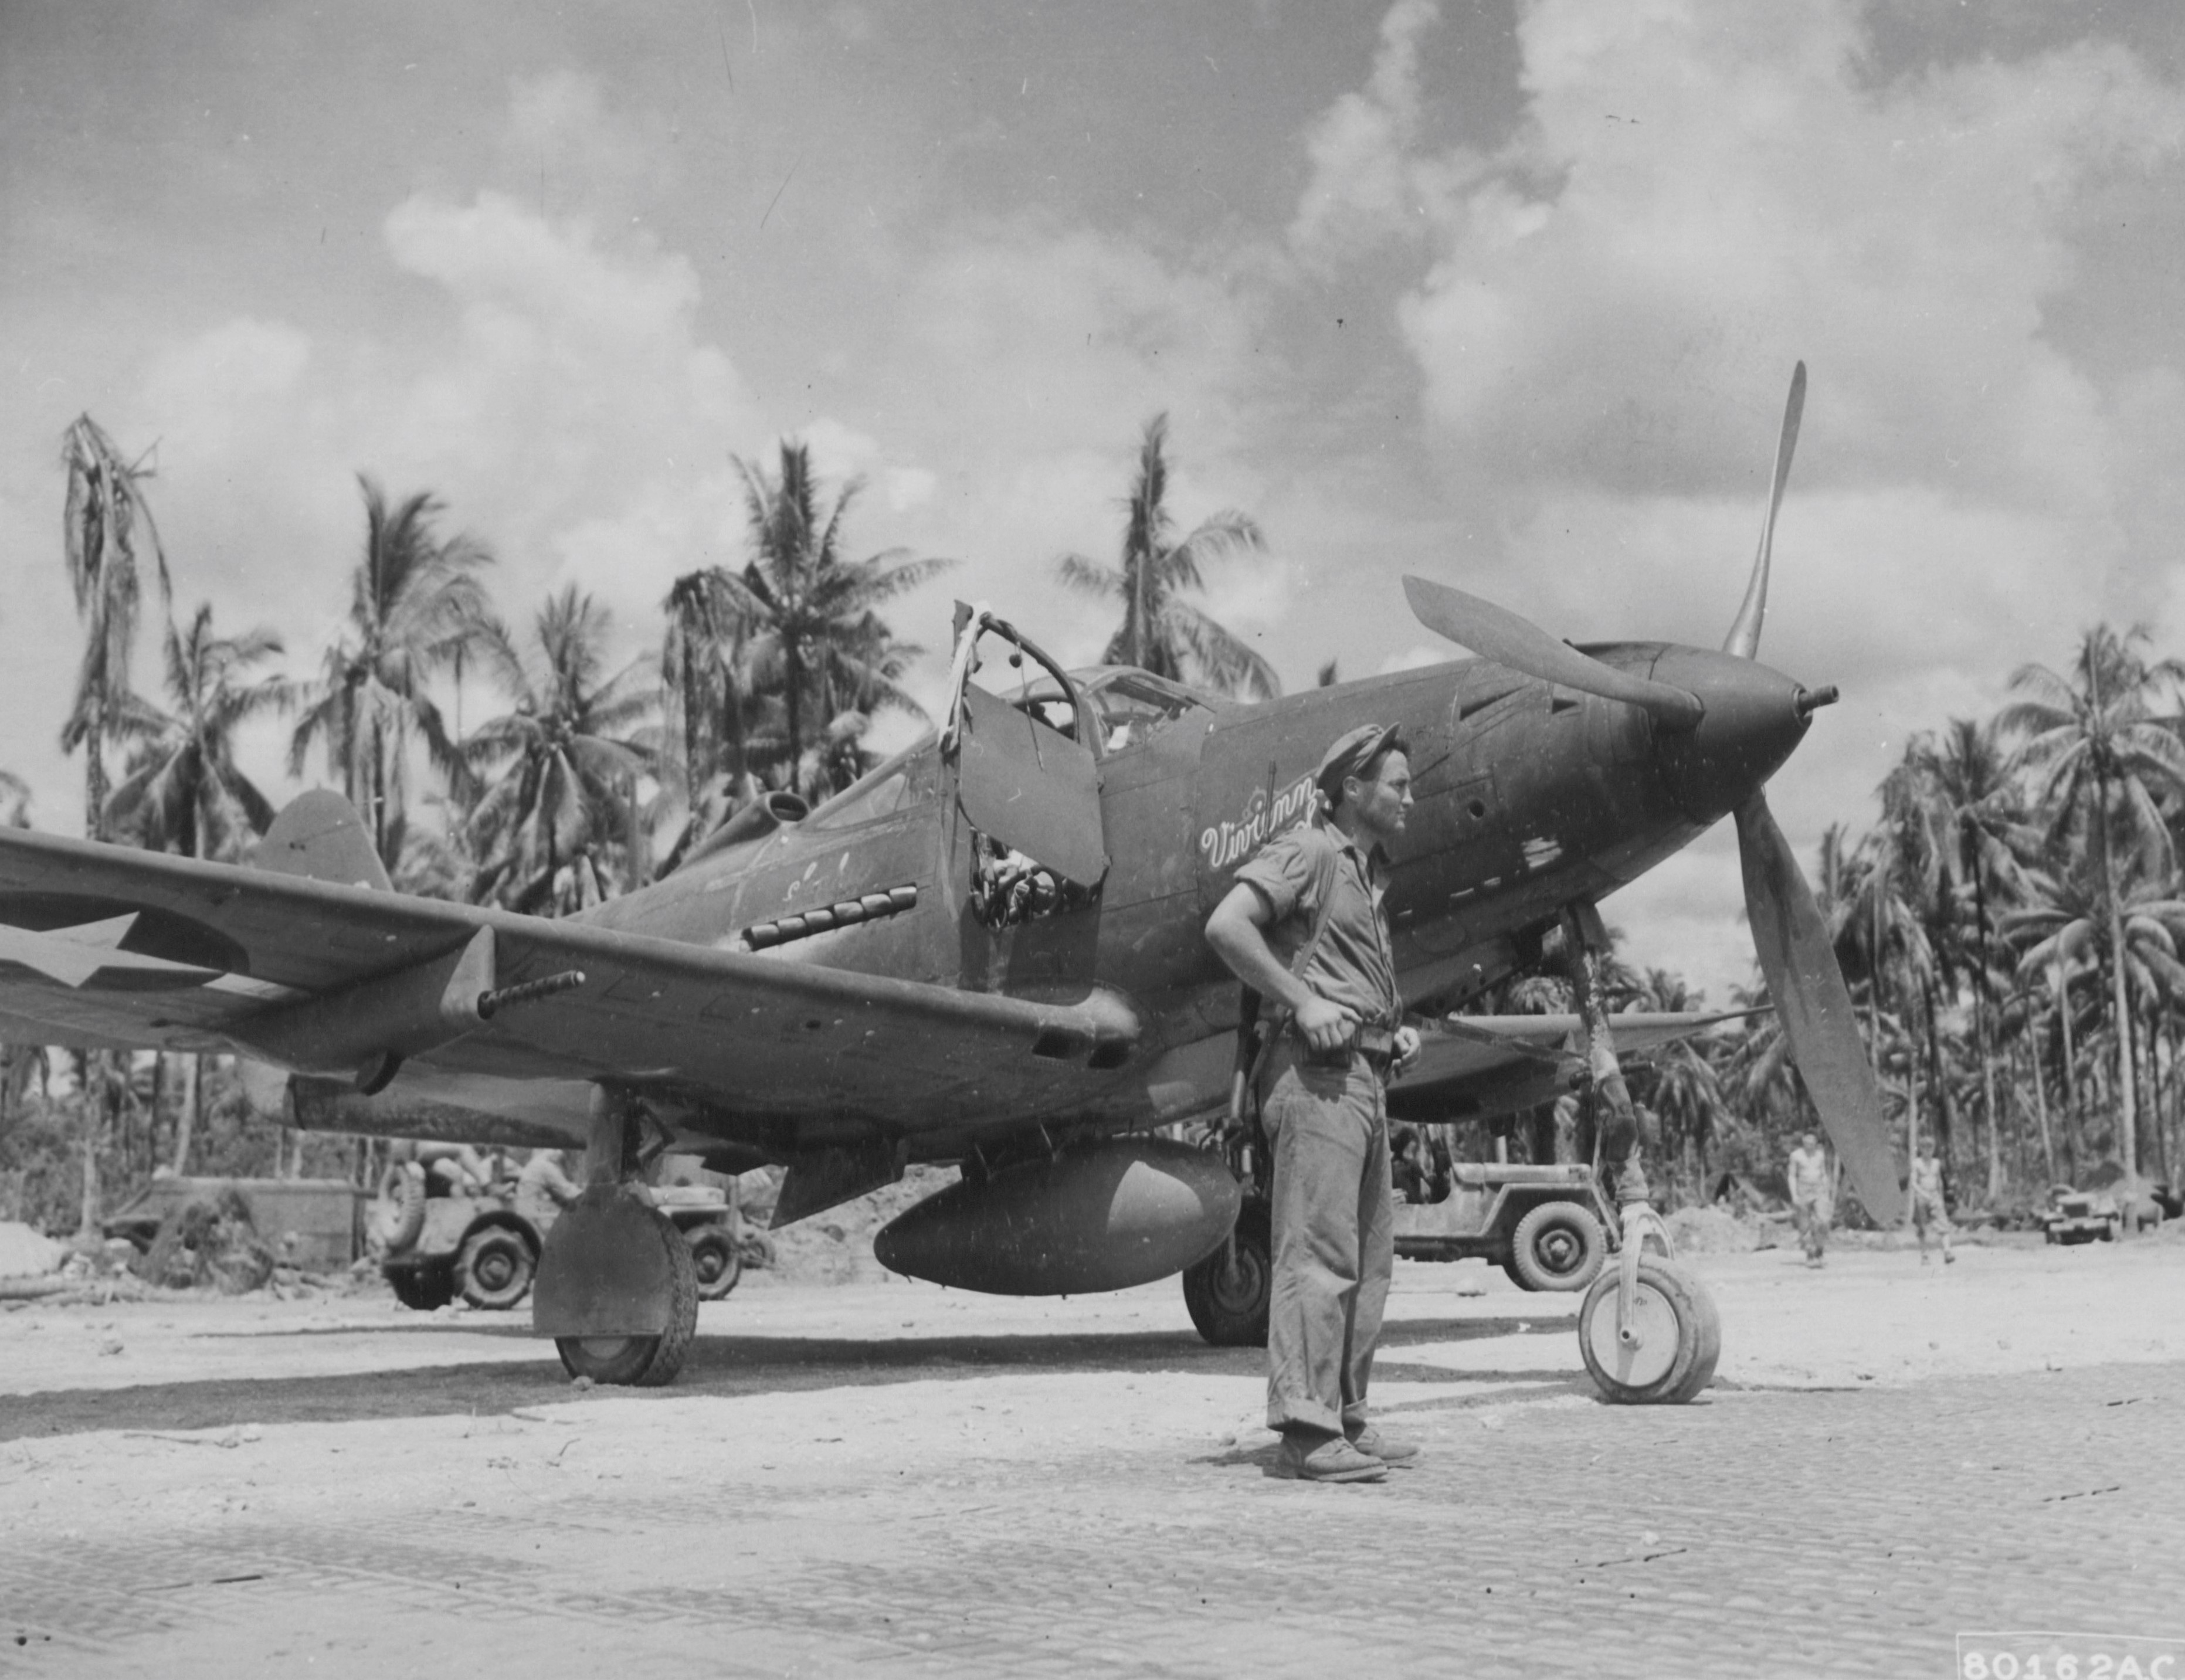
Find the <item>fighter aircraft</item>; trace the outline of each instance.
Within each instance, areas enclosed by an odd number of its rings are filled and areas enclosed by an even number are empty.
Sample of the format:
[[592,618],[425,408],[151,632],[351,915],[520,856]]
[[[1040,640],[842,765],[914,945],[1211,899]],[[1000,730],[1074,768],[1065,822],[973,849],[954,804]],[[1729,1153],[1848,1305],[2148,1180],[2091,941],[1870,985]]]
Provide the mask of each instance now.
[[[1596,902],[1734,814],[1756,947],[1801,1070],[1869,1210],[1890,1218],[1899,1186],[1876,1092],[1820,917],[1760,790],[1833,696],[1757,663],[1773,535],[1802,402],[1802,364],[1786,411],[1769,505],[1746,599],[1721,652],[1651,642],[1569,646],[1506,611],[1428,579],[1405,580],[1418,618],[1478,657],[1242,706],[1129,667],[1069,672],[992,611],[961,607],[944,724],[815,809],[782,792],[744,808],[657,884],[557,921],[393,891],[355,813],[335,794],[307,792],[280,815],[244,867],[14,830],[0,831],[0,1037],[16,1042],[239,1053],[286,1070],[293,1121],[322,1130],[585,1147],[588,1187],[539,1256],[534,1318],[574,1375],[657,1385],[680,1367],[696,1320],[688,1253],[642,1192],[647,1168],[669,1148],[730,1171],[782,1164],[778,1225],[900,1179],[909,1162],[956,1163],[961,1181],[907,1211],[876,1242],[883,1262],[906,1274],[999,1292],[1071,1293],[1129,1286],[1193,1267],[1221,1340],[1264,1311],[1266,1223],[1239,1157],[1157,1134],[1222,1112],[1231,1091],[1240,991],[1203,940],[1204,921],[1259,845],[1314,813],[1313,770],[1327,743],[1360,722],[1400,723],[1412,746],[1417,802],[1387,895],[1405,996],[1439,1013],[1540,957],[1546,931],[1563,927],[1579,983],[1583,1072],[1616,1097],[1615,1027],[1592,976],[1603,944]],[[1704,1293],[1641,1248],[1667,1250],[1630,1161],[1614,1313],[1590,1320],[1588,1361],[1614,1398],[1683,1398],[1710,1353]],[[1406,1100],[1482,1113],[1538,1090],[1543,1046],[1476,1019],[1432,1035]]]

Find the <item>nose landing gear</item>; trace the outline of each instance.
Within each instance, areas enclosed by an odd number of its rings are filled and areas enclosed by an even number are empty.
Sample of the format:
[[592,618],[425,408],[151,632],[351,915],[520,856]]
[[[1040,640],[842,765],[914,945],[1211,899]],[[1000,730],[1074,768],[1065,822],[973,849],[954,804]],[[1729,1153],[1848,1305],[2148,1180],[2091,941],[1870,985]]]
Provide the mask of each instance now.
[[1699,1394],[1713,1379],[1721,1350],[1720,1321],[1711,1297],[1698,1279],[1675,1265],[1671,1234],[1650,1203],[1641,1160],[1643,1137],[1617,1058],[1599,964],[1609,944],[1596,907],[1587,902],[1565,909],[1563,928],[1595,1097],[1607,1109],[1603,1141],[1612,1158],[1620,1155],[1618,1195],[1621,1244],[1616,1262],[1594,1282],[1581,1306],[1579,1331],[1582,1359],[1604,1398],[1612,1404],[1682,1404]]

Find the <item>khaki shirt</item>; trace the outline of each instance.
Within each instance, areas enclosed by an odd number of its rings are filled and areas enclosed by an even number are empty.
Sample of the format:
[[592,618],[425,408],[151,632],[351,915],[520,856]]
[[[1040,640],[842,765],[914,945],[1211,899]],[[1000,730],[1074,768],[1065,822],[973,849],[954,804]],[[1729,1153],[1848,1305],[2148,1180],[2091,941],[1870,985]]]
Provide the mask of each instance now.
[[1277,961],[1295,973],[1297,956],[1308,945],[1325,910],[1326,929],[1299,978],[1316,996],[1351,1009],[1366,1026],[1391,1027],[1401,1014],[1388,924],[1383,907],[1386,875],[1379,856],[1370,858],[1339,829],[1319,819],[1279,834],[1238,870],[1236,879],[1252,887],[1271,912],[1266,940]]

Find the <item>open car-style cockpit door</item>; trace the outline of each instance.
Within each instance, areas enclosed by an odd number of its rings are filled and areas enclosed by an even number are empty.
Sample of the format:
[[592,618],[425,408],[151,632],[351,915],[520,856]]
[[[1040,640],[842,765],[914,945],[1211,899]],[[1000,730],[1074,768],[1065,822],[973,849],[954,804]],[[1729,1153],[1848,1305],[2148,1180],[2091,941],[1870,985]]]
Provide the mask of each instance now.
[[[1049,656],[985,609],[957,604],[957,643],[952,673],[950,712],[941,740],[943,760],[953,768],[962,812],[981,836],[1081,890],[1096,888],[1107,871],[1097,758],[1090,743],[1098,739],[1098,722],[1078,687]],[[1007,673],[1029,693],[1032,663],[1060,687],[1062,702],[1020,706],[972,680],[981,669],[981,644],[988,634],[1008,647]]]

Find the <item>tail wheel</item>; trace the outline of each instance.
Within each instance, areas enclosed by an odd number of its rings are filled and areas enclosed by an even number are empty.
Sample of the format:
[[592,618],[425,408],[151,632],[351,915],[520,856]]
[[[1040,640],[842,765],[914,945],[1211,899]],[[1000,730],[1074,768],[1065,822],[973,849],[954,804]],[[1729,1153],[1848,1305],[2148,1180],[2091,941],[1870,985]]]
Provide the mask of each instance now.
[[372,1230],[387,1254],[400,1253],[413,1247],[421,1235],[426,1214],[426,1187],[423,1170],[414,1164],[400,1163],[390,1166],[383,1178],[372,1219]]
[[1221,1348],[1266,1345],[1272,1275],[1270,1214],[1265,1202],[1246,1200],[1229,1241],[1182,1273],[1183,1298],[1194,1326],[1207,1343]]
[[1534,1208],[1523,1217],[1513,1233],[1510,1270],[1513,1278],[1527,1289],[1545,1292],[1576,1292],[1591,1284],[1601,1270],[1606,1251],[1606,1236],[1598,1220],[1584,1207],[1568,1202],[1550,1202]]
[[515,1307],[531,1289],[536,1263],[531,1247],[520,1233],[503,1226],[490,1226],[472,1233],[463,1244],[456,1262],[455,1276],[462,1298],[476,1309],[506,1309]]
[[679,1372],[695,1334],[699,1299],[697,1275],[690,1245],[665,1216],[656,1215],[655,1230],[666,1251],[671,1275],[668,1326],[660,1335],[595,1337],[567,1337],[556,1338],[557,1353],[572,1377],[584,1377],[596,1383],[630,1386],[665,1386]]
[[702,1301],[724,1298],[734,1290],[741,1277],[742,1260],[733,1236],[724,1225],[717,1223],[693,1226],[686,1234],[696,1276],[698,1293]]
[[1629,1342],[1618,1337],[1617,1299],[1621,1267],[1604,1270],[1589,1292],[1580,1310],[1579,1334],[1583,1361],[1607,1400],[1618,1404],[1684,1404],[1696,1396],[1712,1381],[1720,1353],[1720,1321],[1712,1298],[1697,1279],[1674,1266],[1646,1255],[1639,1259]]

